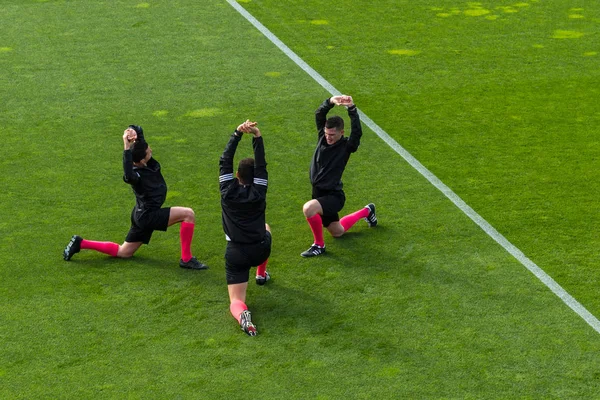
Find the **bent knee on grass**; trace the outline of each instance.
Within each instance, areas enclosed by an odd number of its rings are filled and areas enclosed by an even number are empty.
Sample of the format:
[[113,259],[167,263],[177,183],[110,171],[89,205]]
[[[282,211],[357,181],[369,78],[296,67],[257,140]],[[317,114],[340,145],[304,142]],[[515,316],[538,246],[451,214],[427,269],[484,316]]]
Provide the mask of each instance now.
[[131,258],[140,247],[141,247],[142,243],[140,242],[130,243],[132,242],[126,242],[121,245],[120,245],[116,256],[119,258]]
[[116,257],[125,259],[130,258],[134,255],[134,252],[130,251],[122,251],[120,248],[118,252]]
[[335,223],[330,224],[327,228],[332,237],[337,238],[342,237],[345,232],[345,230],[342,225],[338,222],[333,222]]

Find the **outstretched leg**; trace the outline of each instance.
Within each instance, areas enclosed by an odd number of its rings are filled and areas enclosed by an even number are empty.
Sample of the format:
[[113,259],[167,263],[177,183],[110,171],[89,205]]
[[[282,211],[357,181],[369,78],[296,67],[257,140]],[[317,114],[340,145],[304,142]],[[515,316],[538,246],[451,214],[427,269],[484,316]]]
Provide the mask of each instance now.
[[228,289],[230,300],[230,311],[232,315],[238,322],[243,331],[250,336],[257,336],[257,331],[256,326],[252,323],[251,314],[245,302],[248,282],[241,283],[228,285]]
[[142,242],[125,242],[121,245],[113,242],[93,241],[84,239],[78,235],[74,235],[63,251],[63,257],[65,261],[70,261],[73,255],[83,250],[92,250],[106,254],[112,257],[127,258],[132,256],[142,244]]
[[359,220],[363,219],[371,226],[377,225],[377,218],[375,215],[375,206],[372,202],[371,204],[365,206],[359,210],[342,218],[340,222],[346,231],[356,224]]
[[359,210],[340,219],[340,221],[335,221],[330,224],[327,228],[331,235],[336,238],[340,237],[362,218],[368,223],[369,227],[375,227],[378,221],[375,212],[375,205],[371,203]]

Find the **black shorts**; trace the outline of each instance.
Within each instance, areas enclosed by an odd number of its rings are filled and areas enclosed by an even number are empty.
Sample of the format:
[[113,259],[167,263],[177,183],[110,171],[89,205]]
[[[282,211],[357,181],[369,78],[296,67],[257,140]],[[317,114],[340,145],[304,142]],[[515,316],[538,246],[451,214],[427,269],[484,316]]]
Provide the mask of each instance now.
[[272,238],[270,232],[267,231],[264,239],[260,242],[249,244],[243,244],[231,242],[227,242],[225,257],[226,280],[228,285],[248,282],[250,268],[261,264],[270,257]]
[[322,223],[324,227],[328,227],[333,222],[339,221],[339,217],[338,212],[341,211],[345,203],[345,195],[343,191],[324,191],[314,188],[313,187],[312,198],[317,200],[320,204],[323,210],[322,219]]
[[167,231],[170,214],[170,207],[168,208],[162,208],[141,213],[136,213],[136,208],[133,209],[131,216],[131,226],[129,231],[125,240],[127,242],[141,242],[148,245],[154,230]]

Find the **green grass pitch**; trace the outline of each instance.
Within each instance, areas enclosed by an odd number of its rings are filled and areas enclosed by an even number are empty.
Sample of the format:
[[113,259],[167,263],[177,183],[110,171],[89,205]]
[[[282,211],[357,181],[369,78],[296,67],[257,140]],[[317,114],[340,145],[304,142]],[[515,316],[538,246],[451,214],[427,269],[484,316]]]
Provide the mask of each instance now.
[[[600,392],[600,335],[366,127],[361,149],[351,157],[345,176],[346,214],[374,201],[381,224],[373,230],[360,222],[340,240],[326,236],[327,254],[315,260],[298,257],[313,240],[301,210],[310,193],[308,167],[315,142],[313,111],[329,94],[223,0],[5,0],[0,3],[0,323],[0,398],[369,399],[596,398]],[[595,316],[600,316],[598,209],[600,146],[598,138],[600,89],[600,4],[570,0],[481,1],[385,0],[289,1],[247,0],[239,3],[341,92],[351,94],[360,108]],[[225,242],[221,227],[218,184],[218,159],[231,131],[247,117],[258,121],[264,136],[270,175],[267,219],[273,230],[272,281],[265,287],[249,286],[248,303],[260,333],[253,339],[243,334],[229,313],[223,262]],[[198,221],[192,250],[211,270],[198,272],[179,269],[179,229],[160,232],[129,261],[83,251],[66,264],[60,253],[74,232],[92,240],[123,241],[134,196],[121,177],[122,131],[130,123],[142,124],[169,186],[168,204],[194,207]],[[249,141],[241,143],[238,157],[251,155]]]

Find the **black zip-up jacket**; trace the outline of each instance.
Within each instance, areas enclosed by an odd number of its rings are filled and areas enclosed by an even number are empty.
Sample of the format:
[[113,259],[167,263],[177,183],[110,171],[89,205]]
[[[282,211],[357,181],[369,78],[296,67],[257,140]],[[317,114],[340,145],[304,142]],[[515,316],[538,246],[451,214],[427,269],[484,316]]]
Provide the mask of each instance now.
[[236,243],[250,244],[262,241],[266,235],[265,218],[267,185],[268,173],[267,173],[263,139],[262,136],[253,138],[252,142],[253,146],[255,163],[254,168],[254,179],[252,184],[243,185],[234,177],[233,160],[239,142],[243,133],[236,131],[231,136],[220,159],[220,174],[219,178],[220,184],[223,229],[227,240]]
[[333,145],[328,145],[325,138],[324,130],[328,112],[335,106],[327,99],[315,110],[316,124],[318,135],[318,142],[313,157],[310,168],[310,179],[313,187],[322,191],[343,191],[343,184],[341,178],[351,153],[356,152],[360,144],[360,140],[362,135],[362,129],[357,109],[355,105],[347,109],[351,122],[351,132],[348,138],[344,136]]
[[[124,182],[130,184],[136,197],[136,205],[134,209],[134,213],[137,218],[145,212],[160,209],[166,200],[167,190],[167,186],[161,172],[161,167],[158,161],[153,158],[149,160],[146,167],[137,167],[133,165],[132,154],[132,150],[124,150],[123,155],[123,167],[124,173],[123,178]],[[138,135],[137,140],[144,141],[143,135]]]

